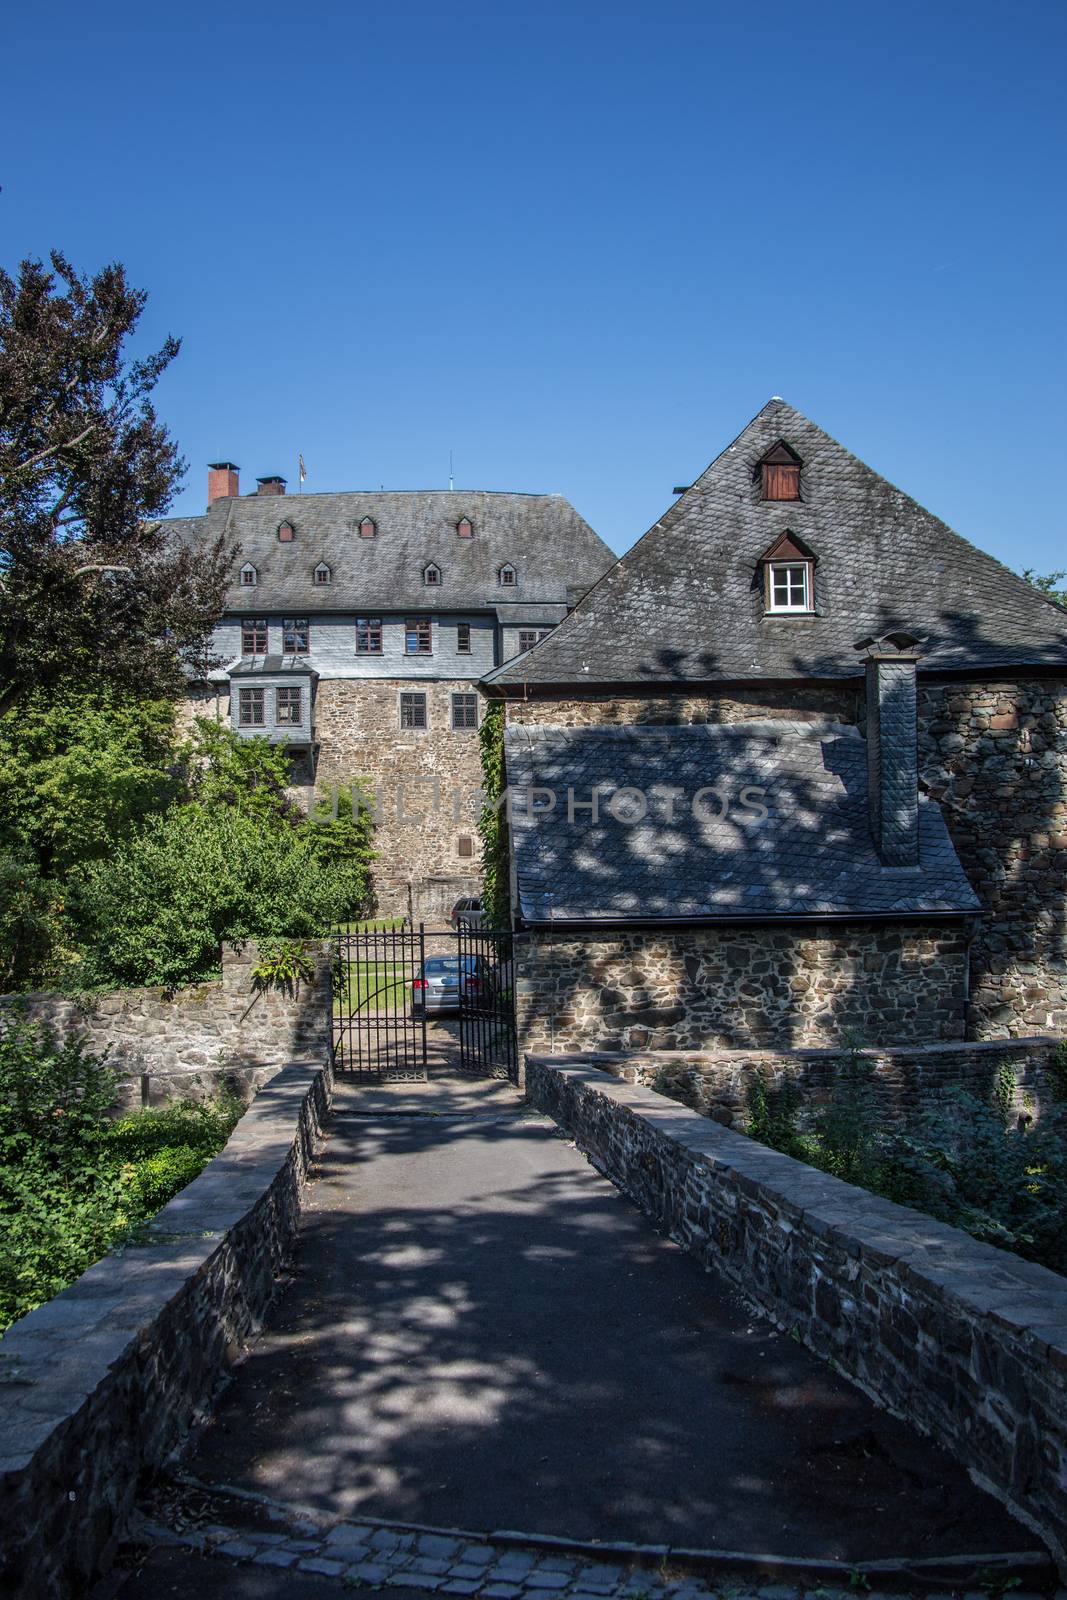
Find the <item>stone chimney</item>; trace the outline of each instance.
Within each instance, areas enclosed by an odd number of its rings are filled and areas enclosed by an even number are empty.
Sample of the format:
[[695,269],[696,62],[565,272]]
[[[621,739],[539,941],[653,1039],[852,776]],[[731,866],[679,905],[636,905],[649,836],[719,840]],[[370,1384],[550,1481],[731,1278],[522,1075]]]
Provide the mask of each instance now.
[[266,495],[285,495],[287,480],[283,477],[275,475],[257,478],[257,494],[261,496]]
[[918,865],[918,784],[916,664],[919,658],[918,639],[904,631],[859,641],[855,647],[865,653],[869,817],[872,836],[884,867],[914,867]]
[[208,490],[208,508],[219,498],[239,496],[239,467],[231,462],[218,462],[209,465]]

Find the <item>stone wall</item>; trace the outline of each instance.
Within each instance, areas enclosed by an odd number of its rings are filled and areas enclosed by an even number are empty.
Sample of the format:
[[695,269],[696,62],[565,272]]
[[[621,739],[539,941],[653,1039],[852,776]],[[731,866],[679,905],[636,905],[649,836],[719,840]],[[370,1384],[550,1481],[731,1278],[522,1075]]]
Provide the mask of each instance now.
[[977,934],[972,951],[971,1029],[977,1037],[1000,1037],[1067,1028],[1067,680],[1048,679],[926,686],[919,680],[919,776],[928,794],[939,801],[969,879],[990,915]]
[[956,1454],[977,1479],[1046,1540],[1061,1564],[1067,1559],[1067,1280],[1047,1270],[812,1169],[645,1089],[624,1084],[579,1063],[532,1057],[526,1064],[527,1093],[533,1103],[560,1122],[594,1163],[656,1223],[775,1322],[836,1365],[881,1403]]
[[[1050,1031],[1067,1032],[1067,677],[945,683],[925,682],[919,671],[918,713],[920,785],[940,803],[966,873],[988,914],[973,944],[969,1032],[976,1038],[1010,1037]],[[721,695],[668,695],[507,702],[508,721],[565,726],[641,722],[684,723],[750,720],[757,717],[831,718],[865,727],[862,678],[853,685],[731,688]]]
[[761,719],[826,720],[852,724],[862,720],[863,679],[853,683],[791,688],[752,686],[743,690],[734,685],[729,693],[709,695],[671,694],[597,698],[507,700],[508,724],[538,724],[561,727],[615,726],[633,723],[675,725],[746,722]]
[[967,963],[965,934],[958,926],[931,924],[910,926],[820,925],[809,928],[698,928],[664,932],[576,932],[533,930],[515,937],[516,995],[520,1052],[726,1049],[769,1046],[836,1046],[849,1031],[873,1047],[963,1038]]
[[[446,917],[457,897],[481,892],[480,841],[477,831],[481,770],[478,731],[451,729],[452,694],[477,692],[473,682],[402,679],[324,680],[319,685],[316,702],[316,736],[320,749],[316,777],[319,790],[365,778],[380,794],[380,814],[375,836],[374,883],[378,912],[430,922]],[[399,729],[399,696],[402,691],[423,692],[427,697],[428,729]],[[460,837],[471,840],[473,856],[460,856]]]
[[217,1093],[222,1084],[246,1096],[274,1071],[279,1060],[300,1056],[324,1060],[330,1052],[330,949],[325,945],[313,950],[314,976],[290,993],[277,990],[254,991],[251,971],[258,957],[254,945],[222,948],[222,979],[172,991],[159,988],[128,989],[74,997],[50,993],[0,997],[0,1014],[18,1005],[33,1020],[45,1023],[60,1040],[83,1034],[94,1051],[110,1050],[109,1059],[122,1080],[119,1108],[166,1102],[176,1097],[201,1098]]
[[292,1063],[276,1073],[240,1121],[223,1152],[149,1224],[141,1241],[96,1263],[55,1299],[12,1326],[0,1346],[0,1592],[31,1600],[63,1600],[86,1592],[111,1563],[134,1507],[139,1475],[160,1467],[206,1410],[262,1319],[292,1245],[299,1220],[300,1196],[333,1089],[329,1065]]
[[[771,1092],[793,1084],[802,1095],[797,1124],[805,1128],[828,1101],[842,1052],[830,1049],[598,1053],[588,1058],[599,1068],[627,1082],[651,1088],[723,1124],[744,1131],[748,1121],[750,1092],[758,1078]],[[1010,1073],[1011,1111],[1015,1117],[1036,1120],[1057,1097],[1045,1070],[1056,1041],[1040,1038],[917,1045],[859,1052],[873,1065],[872,1082],[880,1120],[890,1125],[905,1122],[942,1099],[946,1091],[959,1088],[986,1102],[999,1087],[1002,1068]]]

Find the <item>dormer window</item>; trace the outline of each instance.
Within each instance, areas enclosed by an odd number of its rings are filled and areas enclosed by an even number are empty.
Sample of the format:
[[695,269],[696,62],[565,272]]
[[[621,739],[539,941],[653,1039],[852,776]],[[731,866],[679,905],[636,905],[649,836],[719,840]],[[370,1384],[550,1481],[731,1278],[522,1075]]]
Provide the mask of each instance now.
[[765,613],[769,615],[798,614],[812,614],[814,610],[814,554],[795,534],[785,533],[778,538],[765,553],[760,562]]
[[471,520],[468,516],[462,516],[456,524],[456,531],[459,538],[469,539],[473,537],[473,524]]
[[295,528],[289,521],[284,521],[278,525],[277,534],[279,542],[292,542],[295,537]]
[[360,520],[358,527],[359,537],[368,539],[376,537],[377,527],[375,521],[368,514]]
[[331,585],[332,577],[332,572],[330,567],[325,563],[320,563],[315,567],[313,576],[315,586],[319,587]]
[[506,564],[499,569],[498,576],[499,582],[501,586],[511,587],[516,585],[517,579],[516,569],[509,564]]
[[423,581],[426,586],[439,586],[441,582],[441,572],[439,568],[436,564],[430,563],[423,569]]
[[258,580],[258,575],[257,570],[252,564],[244,564],[240,570],[240,583],[242,587],[256,587]]
[[801,460],[789,446],[781,441],[758,462],[757,471],[761,485],[761,496],[764,501],[796,501],[800,499],[800,484]]
[[807,612],[811,610],[810,595],[810,574],[809,563],[769,563],[768,573],[767,609],[772,612]]

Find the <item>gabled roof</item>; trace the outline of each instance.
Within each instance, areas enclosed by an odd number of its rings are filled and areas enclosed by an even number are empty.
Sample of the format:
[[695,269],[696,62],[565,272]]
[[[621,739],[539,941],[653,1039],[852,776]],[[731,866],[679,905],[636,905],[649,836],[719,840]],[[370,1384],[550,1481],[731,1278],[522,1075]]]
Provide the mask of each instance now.
[[[852,642],[902,625],[923,637],[923,671],[1055,664],[1067,670],[1067,612],[902,493],[783,400],[773,399],[630,551],[616,563],[557,630],[531,652],[488,675],[487,686],[722,681],[855,677],[862,669]],[[817,558],[816,615],[766,617],[756,567],[773,541],[787,531]],[[782,439],[802,460],[800,501],[762,501],[757,464]]]
[[[920,800],[918,869],[884,868],[872,843],[868,821],[866,743],[853,726],[768,720],[746,724],[563,729],[519,724],[506,729],[505,748],[509,789],[537,789],[537,807],[548,807],[547,792],[556,795],[555,807],[531,814],[514,804],[510,819],[521,917],[530,924],[683,920],[755,921],[836,916],[856,919],[970,914],[981,907],[963,872],[937,805]],[[616,821],[608,807],[613,792],[625,788],[642,791],[649,806],[643,820]],[[585,806],[594,785],[600,786],[599,817],[594,822]],[[694,805],[700,789],[718,788],[725,805],[708,796]],[[567,821],[567,788],[574,789],[574,822]],[[671,811],[661,796],[675,792]]]
[[[166,524],[183,543],[224,537],[241,547],[233,573],[248,562],[256,568],[257,582],[253,589],[231,582],[226,609],[244,612],[497,609],[498,603],[566,604],[570,588],[587,589],[614,560],[613,554],[563,496],[461,491],[356,491],[335,494],[246,496],[217,499],[203,517],[170,520]],[[499,568],[508,563],[516,569],[517,583],[502,590],[498,577]],[[441,569],[441,584],[430,587],[423,583],[423,571],[431,562]],[[330,585],[314,584],[314,568],[323,561],[332,569]],[[358,523],[369,514],[378,527],[375,538],[361,538]],[[464,514],[474,522],[473,538],[459,538],[455,525]],[[280,543],[276,528],[284,521],[294,525],[294,539]]]

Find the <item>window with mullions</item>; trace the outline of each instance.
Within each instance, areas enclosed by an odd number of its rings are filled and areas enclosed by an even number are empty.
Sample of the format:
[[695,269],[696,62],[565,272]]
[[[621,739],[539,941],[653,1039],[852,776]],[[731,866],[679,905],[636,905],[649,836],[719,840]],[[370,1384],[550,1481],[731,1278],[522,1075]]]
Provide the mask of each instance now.
[[431,618],[408,618],[405,625],[405,653],[409,655],[427,655],[432,653],[432,633]]
[[382,654],[382,619],[378,617],[356,618],[356,651],[360,654]]
[[457,653],[468,654],[472,653],[471,632],[471,625],[467,623],[459,623],[457,627]]
[[264,690],[259,687],[242,687],[239,691],[239,726],[244,727],[263,727],[265,722],[264,705]]
[[284,687],[276,690],[276,721],[279,726],[300,726],[302,722],[302,689],[298,687]]
[[534,629],[519,629],[519,649],[520,653],[527,651],[547,636],[550,630]]
[[478,696],[473,693],[456,693],[451,696],[452,708],[452,726],[454,730],[475,730],[478,725]]
[[265,655],[268,651],[268,619],[242,619],[242,637],[241,652],[243,656]]
[[307,654],[309,650],[309,625],[307,619],[294,618],[296,619],[283,619],[283,654]]
[[805,612],[811,610],[810,597],[810,564],[806,562],[780,563],[771,562],[768,571],[768,609],[773,612]]
[[402,692],[400,696],[400,713],[399,720],[401,729],[427,729],[427,698],[424,692]]

